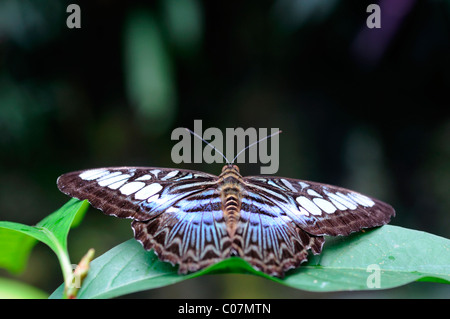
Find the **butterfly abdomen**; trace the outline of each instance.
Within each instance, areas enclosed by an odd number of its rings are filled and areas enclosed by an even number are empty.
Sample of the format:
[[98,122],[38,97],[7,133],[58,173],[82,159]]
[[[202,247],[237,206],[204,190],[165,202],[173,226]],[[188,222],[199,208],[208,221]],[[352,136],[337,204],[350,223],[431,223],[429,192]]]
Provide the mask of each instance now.
[[220,176],[219,182],[221,185],[219,188],[222,204],[222,209],[224,216],[227,232],[231,238],[233,238],[237,228],[240,219],[240,215],[242,196],[242,178],[238,171],[234,167],[230,166],[225,168]]
[[225,186],[222,190],[221,194],[222,200],[222,208],[224,215],[225,222],[228,234],[232,238],[235,234],[240,217],[241,196],[240,194],[241,192],[239,187],[225,185]]

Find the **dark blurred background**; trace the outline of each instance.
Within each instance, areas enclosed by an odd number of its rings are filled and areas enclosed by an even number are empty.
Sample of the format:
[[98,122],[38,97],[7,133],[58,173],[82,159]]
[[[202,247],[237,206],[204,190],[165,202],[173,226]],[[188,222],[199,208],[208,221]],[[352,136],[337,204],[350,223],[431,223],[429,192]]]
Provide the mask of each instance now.
[[[174,164],[170,157],[172,146],[171,131],[179,126],[193,128],[195,118],[203,120],[203,128],[278,128],[284,131],[280,136],[280,167],[277,175],[341,185],[379,198],[393,205],[398,213],[392,224],[449,237],[450,183],[450,123],[448,98],[450,83],[450,1],[386,0],[377,1],[299,0],[253,1],[202,1],[198,0],[124,1],[0,0],[0,220],[34,224],[64,204],[69,198],[58,191],[55,182],[60,174],[73,170],[105,166],[134,165],[189,168],[220,174],[221,164]],[[130,296],[151,297],[321,298],[326,297],[449,297],[448,285],[417,283],[395,289],[377,292],[315,294],[284,287],[260,278],[240,275],[219,275],[204,277]],[[76,263],[91,246],[99,255],[132,236],[130,222],[106,216],[91,208],[81,226],[72,230],[69,236],[69,249],[72,261]],[[39,244],[34,248],[27,269],[18,279],[50,292],[63,282],[57,259],[46,246]],[[68,29],[66,6],[75,2],[81,7],[81,29]],[[368,29],[366,6],[377,2],[381,8],[381,29]],[[259,174],[260,164],[240,165],[243,175]],[[1,269],[0,276],[11,276]]]

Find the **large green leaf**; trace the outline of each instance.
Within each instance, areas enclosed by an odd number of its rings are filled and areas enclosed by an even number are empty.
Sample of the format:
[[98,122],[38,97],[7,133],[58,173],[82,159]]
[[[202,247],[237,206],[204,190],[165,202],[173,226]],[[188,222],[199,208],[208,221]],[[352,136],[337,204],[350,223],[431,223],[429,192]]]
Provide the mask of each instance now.
[[[371,289],[396,287],[415,281],[433,281],[450,283],[450,240],[423,232],[388,225],[379,228],[345,237],[327,238],[322,254],[318,256],[311,256],[310,260],[299,268],[288,272],[283,279],[272,277],[257,271],[240,258],[230,258],[196,273],[185,275],[177,275],[177,268],[158,260],[154,253],[146,251],[133,239],[118,245],[92,262],[90,271],[78,295],[79,298],[110,298],[130,293],[169,285],[188,279],[212,273],[246,273],[261,276],[291,287],[312,291],[330,291]],[[63,286],[61,286],[52,294],[51,298],[61,298]]]
[[23,268],[29,254],[37,239],[49,246],[56,254],[60,262],[63,272],[70,273],[72,270],[67,251],[67,235],[74,220],[78,222],[89,206],[87,201],[80,201],[76,199],[71,199],[58,210],[45,218],[34,226],[26,225],[19,223],[4,221],[0,221],[0,246],[1,250],[0,259],[0,267],[6,268],[12,272],[17,272]]
[[[359,290],[371,289],[374,284],[380,286],[372,288],[392,288],[415,281],[430,281],[450,283],[450,240],[442,237],[419,231],[387,225],[380,228],[346,237],[329,238],[322,255],[314,256],[304,267],[294,271],[279,282],[289,286],[314,291]],[[379,282],[374,283],[371,279],[378,275]]]

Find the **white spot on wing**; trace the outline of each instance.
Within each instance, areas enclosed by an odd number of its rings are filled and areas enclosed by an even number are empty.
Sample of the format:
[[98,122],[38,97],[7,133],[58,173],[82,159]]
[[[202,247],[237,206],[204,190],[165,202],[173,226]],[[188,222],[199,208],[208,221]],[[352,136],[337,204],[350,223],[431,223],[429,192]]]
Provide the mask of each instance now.
[[[353,208],[354,207],[350,207],[350,209],[356,209],[358,207],[358,203],[349,196],[351,194],[343,194],[339,192],[338,192],[335,194],[344,199],[345,199],[355,207]],[[346,205],[345,203],[344,205]]]
[[298,192],[297,191],[289,181],[285,179],[281,179],[281,182],[289,189],[294,192]]
[[353,210],[357,208],[356,203],[347,196],[339,192],[337,192],[336,195],[337,195],[336,199],[340,201],[343,205],[347,206],[349,209]]
[[142,200],[149,198],[149,197],[154,195],[160,191],[163,187],[159,184],[158,183],[154,183],[145,187],[138,191],[135,195],[135,199]]
[[346,206],[342,203],[343,201],[340,197],[333,193],[327,192],[326,193],[328,197],[334,205],[335,206],[340,210],[346,210],[349,208]]
[[[349,208],[347,207],[339,202],[339,201],[331,197],[329,197],[331,201],[338,209],[344,211],[342,210],[346,210]],[[333,194],[332,194],[330,195],[335,195]]]
[[119,173],[121,174],[112,176],[110,174],[111,178],[103,178],[98,181],[98,184],[103,187],[106,186],[110,185],[119,181],[126,180],[132,176],[123,174]]
[[114,190],[119,188],[120,187],[129,180],[128,179],[127,177],[126,179],[124,179],[108,186],[108,188],[113,189],[114,189]]
[[308,189],[307,192],[309,195],[317,197],[322,197],[321,195],[314,190],[312,189]]
[[368,197],[364,195],[357,193],[349,193],[348,195],[358,203],[366,207],[371,207],[375,205],[375,202],[373,201]]
[[136,192],[145,186],[145,183],[143,182],[131,182],[127,184],[126,184],[119,189],[121,193],[125,195],[129,195]]
[[147,201],[150,202],[155,201],[159,199],[159,194],[156,194],[154,195],[150,197],[149,197]]
[[327,213],[330,214],[334,213],[336,211],[336,207],[334,206],[328,201],[324,199],[320,198],[314,198],[313,201],[317,206]]
[[157,178],[158,178],[158,174],[162,171],[160,170],[156,169],[149,172],[151,173],[156,176],[154,177]]
[[105,175],[101,176],[103,177],[97,178],[96,178],[98,183],[99,182],[110,178],[111,178],[115,176],[121,175],[123,173],[119,171],[120,172],[115,172]]
[[136,181],[150,180],[151,179],[151,175],[147,174],[145,175],[144,175],[136,179]]
[[165,177],[164,177],[160,179],[164,181],[171,178],[177,175],[180,172],[177,170],[173,171],[172,171],[168,173]]
[[311,200],[304,196],[298,196],[296,200],[300,205],[312,214],[315,215],[320,215],[322,214],[322,210],[317,206]]
[[[128,174],[121,174],[110,178],[104,179],[103,179],[97,183],[102,187],[106,186],[111,185],[117,182],[121,181],[125,182],[132,176]],[[112,188],[111,186],[110,188]]]
[[109,174],[109,171],[105,169],[92,169],[94,170],[90,170],[82,172],[79,176],[81,179],[86,180],[93,180],[95,179],[103,176]]
[[310,185],[304,182],[300,181],[299,183],[303,191],[304,187],[305,188],[309,187]]

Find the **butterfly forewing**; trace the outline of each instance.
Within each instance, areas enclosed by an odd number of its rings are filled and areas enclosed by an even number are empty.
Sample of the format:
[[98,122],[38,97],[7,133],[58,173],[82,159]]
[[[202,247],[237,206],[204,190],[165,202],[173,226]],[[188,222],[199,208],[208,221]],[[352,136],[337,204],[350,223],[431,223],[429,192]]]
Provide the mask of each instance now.
[[257,193],[268,202],[272,209],[292,220],[298,226],[312,235],[320,236],[327,235],[333,236],[340,235],[346,235],[362,229],[386,224],[395,214],[394,209],[389,205],[381,201],[348,189],[331,185],[308,181],[285,178],[264,176],[243,177],[248,187],[253,193]]
[[65,174],[59,177],[57,183],[58,187],[63,193],[79,199],[87,199],[93,207],[100,209],[106,214],[122,218],[128,218],[136,220],[145,221],[155,217],[164,212],[175,203],[188,196],[214,185],[217,181],[217,176],[196,171],[143,167],[108,167],[74,172]]

